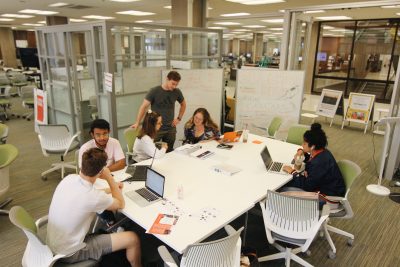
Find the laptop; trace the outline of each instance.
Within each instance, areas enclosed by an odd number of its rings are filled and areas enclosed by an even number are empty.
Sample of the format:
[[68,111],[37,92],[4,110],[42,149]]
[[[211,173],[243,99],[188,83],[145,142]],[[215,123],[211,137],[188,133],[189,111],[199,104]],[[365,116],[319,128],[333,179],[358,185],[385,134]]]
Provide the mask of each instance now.
[[165,181],[165,177],[151,168],[147,168],[146,174],[146,178],[145,187],[139,189],[126,192],[125,195],[137,204],[142,207],[144,207],[158,201],[163,198],[164,192]]
[[146,181],[147,175],[146,177],[147,171],[147,169],[150,168],[151,170],[154,161],[155,155],[157,148],[156,148],[150,165],[130,165],[126,168],[125,173],[129,174],[130,176],[122,181],[123,182],[145,181]]
[[291,166],[292,164],[273,161],[268,149],[266,145],[263,150],[261,152],[261,156],[266,167],[268,172],[284,174],[289,174],[283,170],[283,166],[287,165]]

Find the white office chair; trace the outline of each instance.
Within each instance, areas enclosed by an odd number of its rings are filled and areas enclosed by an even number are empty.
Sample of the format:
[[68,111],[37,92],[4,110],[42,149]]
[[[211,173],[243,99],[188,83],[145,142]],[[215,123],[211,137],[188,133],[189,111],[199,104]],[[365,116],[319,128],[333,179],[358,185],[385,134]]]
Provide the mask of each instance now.
[[183,254],[182,259],[179,266],[175,261],[165,246],[161,246],[157,249],[166,266],[173,267],[205,267],[203,266],[212,267],[240,267],[240,255],[241,243],[240,234],[243,229],[243,227],[236,231],[228,224],[225,228],[228,234],[227,237],[214,241],[189,245]]
[[68,129],[67,125],[38,125],[39,131],[39,135],[38,135],[42,150],[43,154],[47,157],[51,154],[56,154],[61,156],[61,162],[52,164],[52,168],[42,173],[41,176],[43,180],[47,180],[46,175],[51,172],[61,169],[61,178],[65,177],[64,176],[64,172],[65,168],[68,168],[76,170],[76,166],[71,162],[64,162],[64,158],[70,150],[72,151],[79,147],[79,142],[75,140],[79,137],[80,131],[73,136],[72,136]]
[[[325,204],[320,217],[319,214],[319,203],[318,199],[306,199],[280,194],[272,191],[268,191],[266,200],[260,201],[261,208],[268,242],[277,248],[280,252],[276,254],[258,258],[259,262],[267,261],[284,258],[286,262],[286,266],[290,266],[290,261],[293,260],[304,266],[311,267],[313,266],[295,254],[302,252],[306,252],[311,244],[322,225],[329,216],[329,206]],[[287,247],[285,248],[275,242],[280,241],[294,245],[299,247],[294,249]]]
[[[348,195],[350,191],[350,188],[355,179],[361,174],[361,168],[355,163],[349,160],[341,160],[337,162],[340,170],[345,182],[346,188],[346,193],[344,197],[329,196],[328,198],[335,201],[339,201],[340,203],[337,209],[331,209],[330,213],[329,218],[348,219],[352,218],[354,214],[348,199]],[[352,246],[354,239],[354,235],[352,234],[332,226],[328,224],[329,220],[324,223],[324,232],[330,231],[348,238],[347,243],[350,246]],[[332,259],[336,257],[336,249],[334,244],[329,234],[326,237],[331,249],[329,252],[329,257]]]
[[53,253],[49,246],[39,237],[38,232],[40,228],[47,224],[48,219],[47,215],[39,219],[35,222],[28,212],[23,208],[19,206],[15,206],[10,209],[9,215],[10,221],[24,232],[28,239],[28,241],[22,260],[22,267],[50,267],[54,266],[75,267],[88,267],[97,266],[97,262],[93,260],[89,260],[73,264],[59,263],[57,261],[62,258],[69,257],[79,250],[85,247],[85,243],[78,245],[71,249],[62,253],[57,254]]
[[34,104],[34,88],[36,88],[36,86],[29,85],[21,87],[21,94],[23,108],[24,107],[32,110],[24,114],[21,116],[29,121],[33,114]]

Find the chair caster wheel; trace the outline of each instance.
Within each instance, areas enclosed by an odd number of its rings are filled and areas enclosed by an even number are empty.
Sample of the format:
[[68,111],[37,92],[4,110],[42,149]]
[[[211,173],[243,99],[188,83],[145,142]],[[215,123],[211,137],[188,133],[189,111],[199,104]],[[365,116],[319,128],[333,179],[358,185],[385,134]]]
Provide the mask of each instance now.
[[331,259],[335,259],[336,257],[336,253],[335,253],[331,250],[329,250],[328,255],[329,258]]
[[351,247],[352,246],[353,246],[354,239],[350,239],[350,237],[347,241],[347,245]]
[[17,118],[20,118],[19,114],[18,116],[17,114]]
[[41,176],[41,178],[43,181],[47,181],[47,177],[45,176]]

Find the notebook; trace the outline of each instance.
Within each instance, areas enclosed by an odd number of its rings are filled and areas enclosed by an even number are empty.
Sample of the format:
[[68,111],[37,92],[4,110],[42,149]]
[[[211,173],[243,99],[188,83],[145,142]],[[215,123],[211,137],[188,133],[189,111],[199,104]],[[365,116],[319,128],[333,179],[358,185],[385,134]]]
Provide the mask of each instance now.
[[261,156],[266,167],[268,172],[278,173],[287,175],[288,173],[283,170],[282,167],[285,165],[289,165],[289,166],[293,165],[289,163],[285,163],[277,162],[273,161],[271,156],[268,150],[267,146],[265,146],[261,153]]
[[164,192],[165,181],[165,177],[151,168],[147,168],[146,174],[146,178],[145,187],[139,189],[126,192],[125,195],[137,204],[142,207],[144,207],[158,201],[163,198]]

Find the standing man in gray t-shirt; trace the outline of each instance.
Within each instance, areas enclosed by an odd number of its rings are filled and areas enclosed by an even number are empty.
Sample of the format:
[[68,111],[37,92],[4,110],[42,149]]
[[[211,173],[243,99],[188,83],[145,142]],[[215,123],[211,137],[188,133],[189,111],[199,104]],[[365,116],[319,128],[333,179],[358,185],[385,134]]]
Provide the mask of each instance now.
[[[161,86],[157,86],[151,89],[150,90],[145,97],[142,104],[139,109],[136,121],[131,127],[136,128],[138,127],[150,105],[152,110],[162,115],[162,125],[156,136],[155,141],[162,141],[168,144],[167,152],[172,151],[176,137],[176,127],[180,122],[185,111],[186,107],[186,102],[180,89],[177,88],[181,78],[180,74],[175,71],[170,71],[165,81]],[[176,119],[174,118],[175,110],[175,103],[177,100],[180,105],[179,113]]]

